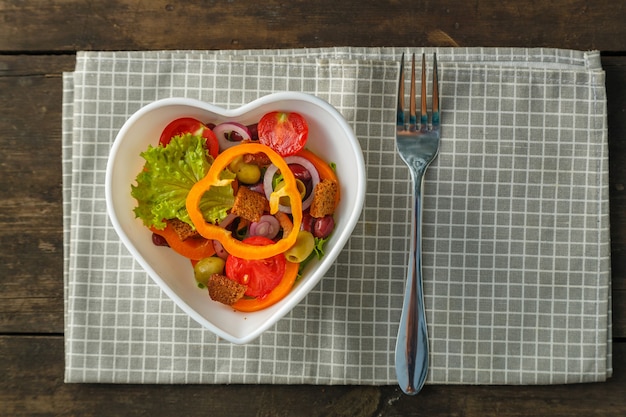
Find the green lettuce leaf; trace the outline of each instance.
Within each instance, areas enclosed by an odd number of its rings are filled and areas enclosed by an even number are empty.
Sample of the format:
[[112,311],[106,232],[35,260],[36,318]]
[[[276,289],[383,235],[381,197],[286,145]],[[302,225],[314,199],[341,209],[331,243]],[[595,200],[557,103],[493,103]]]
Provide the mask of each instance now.
[[324,246],[329,238],[331,237],[329,236],[325,238],[319,238],[315,237],[314,240],[315,244],[314,249],[312,253],[316,254],[318,259],[322,259],[325,254],[324,250]]
[[[134,211],[136,217],[140,218],[147,227],[154,227],[161,230],[167,225],[163,220],[177,218],[193,226],[186,209],[186,198],[192,186],[206,175],[213,160],[204,147],[204,139],[200,136],[189,134],[174,137],[167,146],[150,147],[140,155],[146,160],[144,170],[138,174],[136,181],[137,185],[131,185],[131,195],[136,199],[138,204]],[[224,218],[234,202],[233,188],[229,186],[210,187],[201,199],[200,208],[206,220],[213,223],[218,222]],[[224,171],[222,178],[235,178],[235,173]]]

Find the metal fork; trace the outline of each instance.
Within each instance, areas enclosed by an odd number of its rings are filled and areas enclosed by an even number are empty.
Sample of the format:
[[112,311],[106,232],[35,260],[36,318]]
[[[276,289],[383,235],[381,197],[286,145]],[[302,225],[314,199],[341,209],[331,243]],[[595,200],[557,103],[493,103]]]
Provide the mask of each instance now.
[[404,107],[404,53],[401,63],[398,92],[397,127],[396,144],[399,154],[410,170],[414,188],[413,203],[413,216],[411,230],[411,243],[407,278],[401,317],[395,351],[396,372],[399,385],[405,394],[414,395],[420,391],[427,377],[429,356],[428,339],[422,284],[421,229],[422,209],[422,187],[424,174],[429,165],[437,156],[440,139],[440,113],[436,54],[434,58],[432,108],[430,123],[428,118],[426,94],[426,66],[425,53],[422,56],[421,97],[421,117],[418,125],[416,109],[415,72],[415,56],[412,57],[412,63],[410,89],[410,102],[407,122]]

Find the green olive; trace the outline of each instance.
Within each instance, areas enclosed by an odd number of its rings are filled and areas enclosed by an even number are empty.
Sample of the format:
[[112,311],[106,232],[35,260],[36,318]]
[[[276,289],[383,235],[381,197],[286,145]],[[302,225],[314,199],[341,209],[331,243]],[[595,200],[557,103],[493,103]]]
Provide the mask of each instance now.
[[248,164],[241,162],[237,167],[236,174],[237,178],[241,183],[248,184],[256,184],[260,179],[261,175],[261,171],[258,165],[252,164]]
[[295,263],[299,263],[303,261],[310,255],[313,250],[315,245],[315,241],[312,233],[305,230],[301,230],[298,234],[296,239],[296,243],[289,249],[284,253],[287,261]]
[[207,286],[208,281],[210,277],[214,274],[222,274],[224,270],[225,265],[225,261],[223,259],[216,256],[204,258],[198,261],[194,267],[194,275],[197,282],[199,286],[203,287]]
[[230,162],[229,167],[230,170],[235,173],[238,171],[241,165],[245,164],[243,161],[243,155],[238,155]]

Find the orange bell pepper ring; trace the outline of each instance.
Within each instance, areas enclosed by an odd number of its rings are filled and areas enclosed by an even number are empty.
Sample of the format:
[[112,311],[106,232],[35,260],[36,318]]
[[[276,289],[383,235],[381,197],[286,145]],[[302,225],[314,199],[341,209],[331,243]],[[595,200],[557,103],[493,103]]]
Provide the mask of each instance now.
[[[205,177],[196,183],[189,192],[186,201],[186,207],[192,222],[201,236],[207,239],[218,240],[229,254],[246,259],[265,259],[284,252],[295,244],[302,220],[302,201],[295,177],[282,157],[268,146],[257,143],[244,143],[227,149],[217,156]],[[293,228],[280,240],[272,244],[261,246],[257,246],[246,244],[233,237],[230,231],[206,221],[199,208],[201,198],[210,187],[230,185],[233,179],[221,179],[220,174],[237,156],[246,154],[264,152],[271,161],[281,171],[285,186],[271,193],[269,201],[271,214],[277,213],[279,208],[279,198],[284,197],[289,197],[293,219]]]

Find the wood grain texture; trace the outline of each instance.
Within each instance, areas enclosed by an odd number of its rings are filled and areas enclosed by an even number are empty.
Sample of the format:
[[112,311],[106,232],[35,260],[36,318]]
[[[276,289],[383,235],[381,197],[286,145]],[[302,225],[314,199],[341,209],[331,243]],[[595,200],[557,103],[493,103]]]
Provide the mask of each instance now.
[[624,2],[609,0],[563,0],[555,2],[504,0],[463,1],[459,0],[421,1],[352,1],[316,0],[314,5],[308,0],[248,2],[244,1],[159,1],[113,0],[102,2],[88,2],[77,0],[59,0],[15,1],[1,0],[0,8],[0,51],[73,51],[83,49],[115,50],[144,49],[216,49],[296,47],[305,45],[311,47],[343,45],[370,46],[429,45],[554,47],[614,51],[623,50],[626,33]]
[[626,59],[622,57],[603,57],[602,64],[606,74],[607,108],[609,151],[609,184],[610,206],[612,273],[614,337],[626,339]]
[[[0,0],[0,147],[0,337],[0,416],[91,416],[116,415],[151,416],[191,415],[284,416],[538,416],[626,416],[626,184],[626,24],[626,2],[610,0],[560,0],[549,2],[507,0],[371,1],[213,1],[113,0],[101,3],[73,0]],[[77,50],[231,49],[338,46],[501,46],[544,47],[602,50],[607,79],[610,167],[610,189],[614,343],[614,377],[605,383],[539,387],[525,386],[427,386],[417,398],[404,396],[396,386],[249,386],[64,384],[61,152],[62,72],[73,70]]]
[[0,337],[0,369],[4,377],[0,379],[0,414],[8,416],[77,416],[86,417],[107,415],[116,416],[189,416],[203,415],[220,416],[305,416],[309,417],[334,416],[358,417],[425,416],[501,417],[506,416],[617,416],[626,414],[626,397],[623,390],[626,383],[626,344],[616,344],[615,377],[605,383],[547,386],[464,386],[426,385],[417,397],[406,396],[395,386],[372,387],[368,386],[196,385],[141,385],[63,384],[63,341],[61,337],[42,336]]
[[3,249],[0,253],[0,332],[47,333],[61,333],[63,329],[63,271],[61,145],[61,95],[62,91],[61,72],[72,68],[75,57],[52,58],[38,57],[0,57],[0,137],[2,149],[0,156],[1,177],[0,182],[0,238]]

